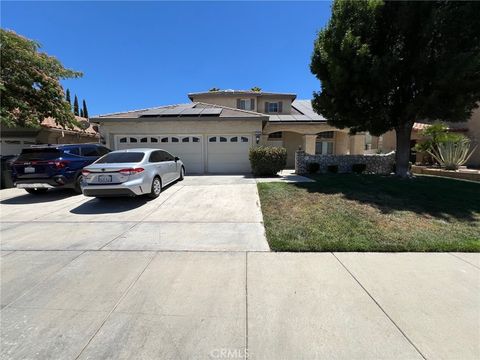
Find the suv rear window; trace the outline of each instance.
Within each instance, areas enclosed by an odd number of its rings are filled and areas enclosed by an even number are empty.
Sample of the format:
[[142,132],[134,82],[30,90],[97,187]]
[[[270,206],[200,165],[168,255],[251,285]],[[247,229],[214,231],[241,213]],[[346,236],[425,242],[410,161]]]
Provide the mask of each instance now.
[[63,152],[55,148],[33,148],[29,149],[23,149],[20,155],[16,161],[33,161],[52,160],[57,158],[61,156],[62,153]]
[[143,158],[145,153],[141,152],[122,152],[120,153],[110,153],[106,155],[99,159],[96,163],[131,163],[140,162]]

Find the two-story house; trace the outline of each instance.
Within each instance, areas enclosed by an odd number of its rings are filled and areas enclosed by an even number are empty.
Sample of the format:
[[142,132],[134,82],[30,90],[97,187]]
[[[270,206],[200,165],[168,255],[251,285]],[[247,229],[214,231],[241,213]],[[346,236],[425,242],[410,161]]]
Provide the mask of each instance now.
[[282,146],[286,148],[288,155],[287,166],[293,168],[295,151],[301,148],[312,154],[363,154],[365,149],[365,134],[350,136],[347,129],[340,130],[327,125],[325,119],[313,111],[310,100],[296,100],[296,94],[247,91],[223,90],[187,94],[191,103],[166,106],[102,115],[91,118],[91,122],[98,123],[103,140],[111,149],[123,149],[144,147],[164,149],[180,157],[185,162],[188,173],[243,173],[250,172],[248,154],[250,147],[261,145]]

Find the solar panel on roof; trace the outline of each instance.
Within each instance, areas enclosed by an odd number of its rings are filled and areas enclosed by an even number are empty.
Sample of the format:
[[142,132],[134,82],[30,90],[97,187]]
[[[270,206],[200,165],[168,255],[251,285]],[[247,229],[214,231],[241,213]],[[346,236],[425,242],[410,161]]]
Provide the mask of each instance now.
[[191,108],[189,109],[187,109],[180,114],[182,115],[199,115],[205,109],[201,109]]
[[151,116],[158,115],[162,113],[166,110],[168,109],[164,108],[160,108],[158,109],[153,109],[145,111],[140,114],[140,116]]
[[222,110],[221,108],[207,108],[203,110],[202,115],[217,115],[221,114]]

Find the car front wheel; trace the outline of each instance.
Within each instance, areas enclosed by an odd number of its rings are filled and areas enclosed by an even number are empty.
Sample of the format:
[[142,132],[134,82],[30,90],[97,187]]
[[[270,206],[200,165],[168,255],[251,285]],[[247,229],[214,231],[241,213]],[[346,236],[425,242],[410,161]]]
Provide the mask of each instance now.
[[162,190],[162,186],[161,181],[159,177],[155,177],[152,182],[151,188],[151,192],[148,194],[150,198],[157,198],[160,194]]
[[185,171],[184,167],[182,165],[180,172],[179,179],[177,180],[182,181],[184,179]]
[[49,190],[45,188],[28,188],[24,190],[30,194],[32,194],[37,195],[46,193]]

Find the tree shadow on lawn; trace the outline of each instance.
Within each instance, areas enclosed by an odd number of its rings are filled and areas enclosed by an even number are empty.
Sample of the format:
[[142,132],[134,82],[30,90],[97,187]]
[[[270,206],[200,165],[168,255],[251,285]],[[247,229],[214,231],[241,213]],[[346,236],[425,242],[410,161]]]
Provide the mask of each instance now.
[[310,176],[317,181],[313,183],[296,183],[296,187],[304,189],[311,193],[336,194],[343,194],[344,198],[372,206],[386,214],[398,211],[409,211],[447,221],[454,219],[458,221],[474,221],[480,219],[480,183],[476,183],[452,179],[422,176],[418,176],[407,179],[402,179],[391,176],[344,174],[324,174]]

